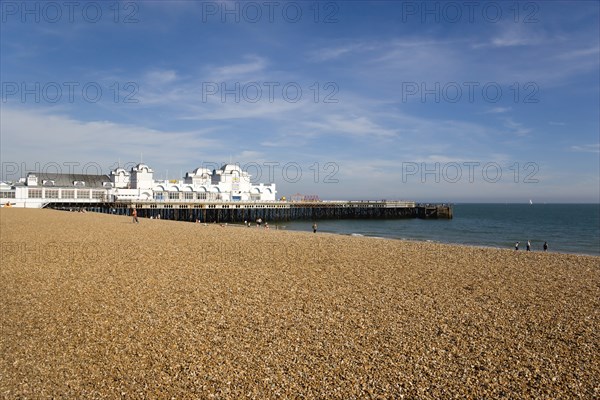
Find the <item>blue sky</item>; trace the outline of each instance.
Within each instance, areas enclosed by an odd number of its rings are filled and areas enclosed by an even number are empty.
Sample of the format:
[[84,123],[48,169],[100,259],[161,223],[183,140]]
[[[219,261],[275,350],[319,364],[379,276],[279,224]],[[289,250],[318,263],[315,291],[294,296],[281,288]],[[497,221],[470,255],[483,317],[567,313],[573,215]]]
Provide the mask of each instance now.
[[1,154],[3,179],[12,179],[30,170],[105,173],[118,162],[127,165],[142,160],[154,168],[157,178],[176,178],[201,165],[213,167],[229,161],[237,162],[259,181],[278,183],[279,195],[315,194],[324,199],[403,199],[421,201],[480,202],[600,202],[600,84],[599,3],[595,1],[501,2],[326,2],[176,2],[79,2],[75,7],[57,3],[3,1],[1,11]]

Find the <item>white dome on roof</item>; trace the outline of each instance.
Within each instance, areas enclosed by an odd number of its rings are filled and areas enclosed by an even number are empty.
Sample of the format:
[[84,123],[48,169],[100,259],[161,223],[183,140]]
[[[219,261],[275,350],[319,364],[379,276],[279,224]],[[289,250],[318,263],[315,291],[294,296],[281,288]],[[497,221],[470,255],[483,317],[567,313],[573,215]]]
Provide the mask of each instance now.
[[221,167],[221,170],[226,173],[238,172],[242,172],[241,168],[236,164],[226,164]]
[[153,172],[149,166],[143,163],[138,163],[134,168],[133,166],[132,171],[141,171],[144,169],[145,169],[149,172]]
[[123,168],[122,167],[118,167],[111,171],[111,174],[116,175],[123,174],[127,176],[131,174]]
[[194,170],[193,171],[190,175],[195,176],[200,176],[205,174],[210,175],[212,174],[212,171],[210,169],[201,167],[199,167]]

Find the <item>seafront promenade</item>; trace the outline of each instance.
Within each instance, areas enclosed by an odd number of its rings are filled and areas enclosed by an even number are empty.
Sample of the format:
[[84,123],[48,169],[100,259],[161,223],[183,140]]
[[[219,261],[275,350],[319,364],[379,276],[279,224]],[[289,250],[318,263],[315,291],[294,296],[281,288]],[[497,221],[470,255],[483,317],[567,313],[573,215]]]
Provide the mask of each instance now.
[[600,318],[600,270],[598,257],[554,253],[526,252],[356,237],[144,219],[136,225],[129,216],[9,208],[0,210],[2,256],[0,272],[0,398],[372,398],[597,398],[600,394]]

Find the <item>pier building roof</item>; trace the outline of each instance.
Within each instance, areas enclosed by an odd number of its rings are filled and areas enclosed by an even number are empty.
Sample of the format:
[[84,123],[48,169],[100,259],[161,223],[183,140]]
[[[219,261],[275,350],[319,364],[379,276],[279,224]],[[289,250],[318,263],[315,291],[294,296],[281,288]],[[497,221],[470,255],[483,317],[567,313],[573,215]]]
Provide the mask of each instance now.
[[32,176],[37,177],[37,185],[39,186],[74,187],[76,186],[90,188],[100,188],[105,187],[105,183],[111,183],[111,178],[107,175],[77,174],[70,174],[47,172],[38,172],[34,173],[30,172],[27,177]]

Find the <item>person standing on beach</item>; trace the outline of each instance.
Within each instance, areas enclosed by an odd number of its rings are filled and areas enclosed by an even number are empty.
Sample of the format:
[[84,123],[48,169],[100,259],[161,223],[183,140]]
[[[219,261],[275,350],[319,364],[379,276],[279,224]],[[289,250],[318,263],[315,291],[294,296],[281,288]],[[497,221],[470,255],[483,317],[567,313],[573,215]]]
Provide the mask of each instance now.
[[317,231],[317,224],[315,221],[312,226],[313,232],[314,233],[318,232]]
[[545,241],[543,245],[543,250],[546,251],[548,250],[548,245],[546,241]]
[[531,244],[529,240],[528,239],[526,247],[526,251],[531,251]]
[[519,247],[519,244],[518,240],[515,244],[515,251],[518,251]]
[[139,223],[137,213],[137,211],[134,207],[132,212],[133,222],[135,223]]

